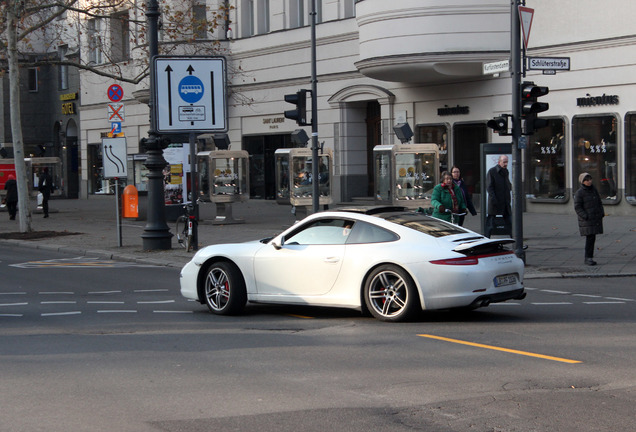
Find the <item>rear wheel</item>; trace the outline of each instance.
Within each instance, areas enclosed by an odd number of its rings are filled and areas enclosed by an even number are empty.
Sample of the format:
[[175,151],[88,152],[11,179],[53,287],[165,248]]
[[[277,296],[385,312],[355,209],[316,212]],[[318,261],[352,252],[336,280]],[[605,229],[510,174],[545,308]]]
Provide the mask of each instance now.
[[415,285],[410,276],[402,269],[394,265],[382,265],[374,270],[368,277],[365,283],[364,292],[365,303],[368,309],[374,317],[380,320],[396,322],[408,320],[412,317],[417,308],[419,301]]
[[234,264],[227,262],[216,262],[207,268],[204,286],[204,294],[207,307],[213,313],[221,315],[232,315],[240,313],[244,308],[247,301],[247,297],[245,283],[239,270]]

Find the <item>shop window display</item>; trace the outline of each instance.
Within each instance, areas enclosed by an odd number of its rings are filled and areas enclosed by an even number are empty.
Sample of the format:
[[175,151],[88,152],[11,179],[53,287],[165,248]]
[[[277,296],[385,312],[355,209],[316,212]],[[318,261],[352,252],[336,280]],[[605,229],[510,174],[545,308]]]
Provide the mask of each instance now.
[[626,115],[625,122],[625,165],[626,169],[625,188],[626,200],[631,204],[636,205],[636,113],[631,113]]
[[579,174],[586,172],[590,173],[603,201],[611,204],[619,201],[617,185],[618,174],[617,169],[617,118],[613,115],[601,115],[599,116],[575,116],[572,123],[573,137],[573,185],[577,186]]
[[565,122],[561,119],[548,119],[548,126],[540,129],[528,138],[528,167],[526,182],[528,186],[528,198],[532,200],[552,200],[559,203],[566,199],[565,176]]
[[438,145],[439,149],[438,155],[439,159],[439,172],[447,171],[449,170],[448,163],[448,147],[447,143],[448,129],[447,125],[432,125],[428,126],[417,126],[416,130],[417,136],[416,143],[434,143]]

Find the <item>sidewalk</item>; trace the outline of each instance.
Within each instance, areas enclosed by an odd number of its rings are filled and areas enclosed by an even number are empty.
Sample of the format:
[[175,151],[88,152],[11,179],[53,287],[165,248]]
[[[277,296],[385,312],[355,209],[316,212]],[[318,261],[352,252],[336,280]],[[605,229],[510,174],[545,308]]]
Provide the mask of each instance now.
[[[194,254],[183,251],[173,236],[172,249],[163,251],[144,251],[142,236],[146,220],[122,220],[122,247],[118,246],[115,202],[113,196],[92,196],[87,200],[50,200],[51,215],[45,220],[40,213],[32,213],[32,227],[34,231],[72,232],[77,234],[29,240],[2,239],[2,234],[19,232],[19,221],[9,221],[6,211],[0,212],[0,244],[64,251],[73,254],[134,261],[181,268]],[[584,238],[579,235],[575,216],[538,213],[524,213],[524,243],[529,247],[526,251],[526,278],[569,277],[636,276],[636,220],[629,217],[609,216],[604,219],[605,234],[597,236],[595,258],[599,265],[591,267],[583,264]],[[290,206],[279,205],[274,201],[251,200],[233,205],[234,219],[244,219],[245,223],[221,225],[214,224],[217,208],[212,204],[200,205],[199,243],[203,246],[216,243],[240,242],[264,238],[278,233],[295,222],[296,217],[292,215]],[[467,216],[465,227],[480,232],[480,217]],[[174,235],[174,222],[168,222],[169,229]]]

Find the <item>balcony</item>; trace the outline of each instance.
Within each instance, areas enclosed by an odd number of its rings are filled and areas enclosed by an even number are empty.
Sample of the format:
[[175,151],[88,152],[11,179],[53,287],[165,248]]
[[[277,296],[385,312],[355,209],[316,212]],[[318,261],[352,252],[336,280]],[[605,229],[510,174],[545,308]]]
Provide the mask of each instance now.
[[356,18],[359,30],[359,60],[354,64],[360,72],[366,76],[383,81],[418,83],[443,82],[481,76],[483,63],[509,58],[510,40],[510,0],[402,0],[398,1],[376,0],[363,0],[356,3]]

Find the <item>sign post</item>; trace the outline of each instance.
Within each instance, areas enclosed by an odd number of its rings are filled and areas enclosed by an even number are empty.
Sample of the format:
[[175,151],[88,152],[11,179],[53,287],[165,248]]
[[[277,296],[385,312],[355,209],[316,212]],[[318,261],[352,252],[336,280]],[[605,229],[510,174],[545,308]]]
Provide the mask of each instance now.
[[127,151],[125,138],[102,138],[103,178],[111,178],[115,180],[116,223],[117,224],[118,246],[122,248],[122,232],[120,208],[119,202],[120,198],[119,189],[119,178],[127,178],[127,170],[126,159]]

